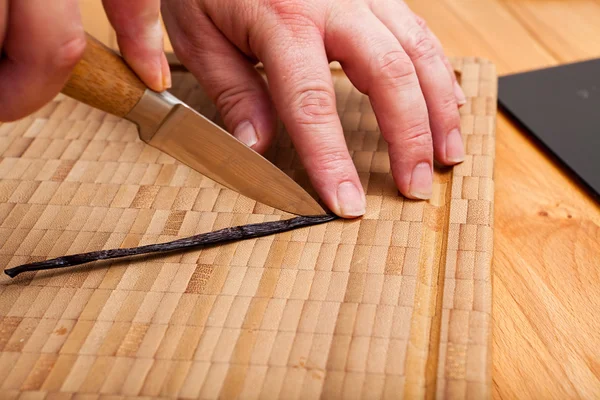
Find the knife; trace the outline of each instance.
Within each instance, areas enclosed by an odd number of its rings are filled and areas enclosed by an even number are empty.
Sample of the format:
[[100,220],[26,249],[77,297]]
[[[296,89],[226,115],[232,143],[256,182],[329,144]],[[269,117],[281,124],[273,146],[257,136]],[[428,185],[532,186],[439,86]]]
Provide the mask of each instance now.
[[87,45],[84,55],[74,69],[62,93],[85,104],[130,121],[137,125],[140,139],[226,187],[259,202],[293,214],[307,216],[327,214],[315,199],[291,178],[261,155],[245,145],[214,123],[168,92],[158,93],[148,88],[130,68],[122,57],[86,32]]

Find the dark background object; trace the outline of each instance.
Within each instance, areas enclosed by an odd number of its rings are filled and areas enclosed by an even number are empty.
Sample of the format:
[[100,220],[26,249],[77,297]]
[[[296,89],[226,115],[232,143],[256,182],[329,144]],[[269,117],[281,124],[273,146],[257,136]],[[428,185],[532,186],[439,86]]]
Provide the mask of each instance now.
[[580,62],[499,77],[499,107],[523,128],[581,184],[600,202],[600,58]]

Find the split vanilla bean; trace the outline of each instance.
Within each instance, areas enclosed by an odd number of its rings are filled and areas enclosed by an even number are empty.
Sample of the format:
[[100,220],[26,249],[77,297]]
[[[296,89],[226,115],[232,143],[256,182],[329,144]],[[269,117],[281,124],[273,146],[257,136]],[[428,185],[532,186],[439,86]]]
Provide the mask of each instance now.
[[147,245],[131,248],[104,250],[61,257],[44,261],[21,265],[4,271],[9,277],[13,278],[24,272],[29,272],[70,267],[101,260],[120,258],[153,253],[163,253],[248,239],[261,237],[328,222],[340,218],[335,215],[324,215],[326,216],[297,217],[287,220],[266,222],[226,228],[164,243]]

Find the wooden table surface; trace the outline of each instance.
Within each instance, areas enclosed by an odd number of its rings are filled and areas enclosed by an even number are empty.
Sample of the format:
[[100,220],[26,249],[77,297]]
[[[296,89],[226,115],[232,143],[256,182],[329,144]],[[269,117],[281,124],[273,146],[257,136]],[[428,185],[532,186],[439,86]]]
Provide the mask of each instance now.
[[[600,318],[595,311],[600,309],[600,207],[518,129],[499,113],[497,133],[493,321],[493,389],[495,398],[600,398]],[[495,62],[499,75],[600,57],[600,0],[408,0],[409,5],[424,18],[439,37],[449,56],[480,56]],[[86,27],[93,34],[113,41],[108,25],[97,20],[101,7],[99,0],[80,0],[84,6],[82,11]]]

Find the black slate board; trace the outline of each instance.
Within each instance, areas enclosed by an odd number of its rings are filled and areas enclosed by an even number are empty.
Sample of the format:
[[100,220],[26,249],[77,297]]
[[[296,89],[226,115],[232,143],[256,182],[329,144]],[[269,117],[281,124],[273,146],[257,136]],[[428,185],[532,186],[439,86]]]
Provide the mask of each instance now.
[[503,76],[499,78],[499,107],[518,123],[588,190],[596,199],[600,199],[600,58],[564,65]]

